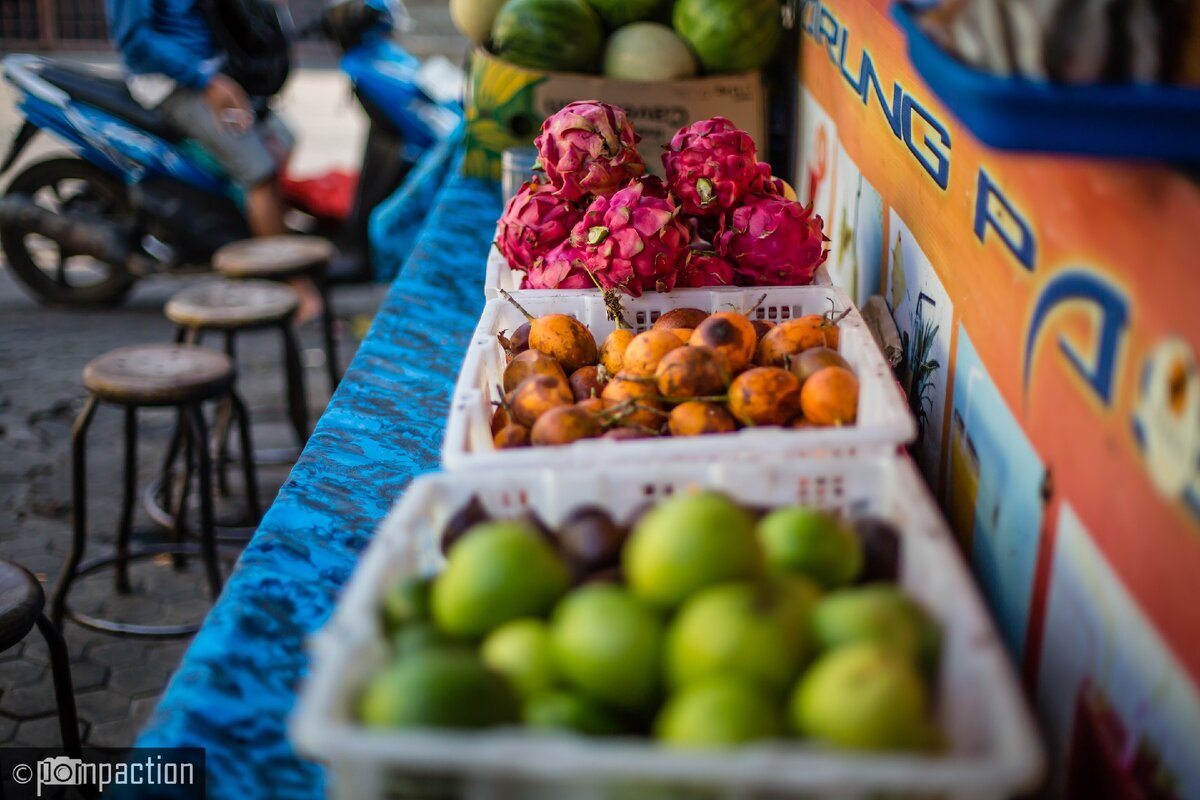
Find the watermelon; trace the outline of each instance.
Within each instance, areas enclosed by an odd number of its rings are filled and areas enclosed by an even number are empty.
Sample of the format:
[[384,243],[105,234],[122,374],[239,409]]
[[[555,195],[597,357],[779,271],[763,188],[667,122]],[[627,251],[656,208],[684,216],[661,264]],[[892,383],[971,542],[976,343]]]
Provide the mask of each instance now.
[[492,28],[492,43],[495,54],[504,60],[516,65],[544,71],[592,72],[597,68],[604,37],[601,20],[586,0],[508,0],[497,15]]
[[673,27],[696,53],[706,73],[734,73],[760,69],[769,61],[777,48],[783,32],[779,0],[677,0],[673,14]]
[[604,74],[609,77],[626,80],[651,82],[676,80],[693,76],[697,69],[694,57],[688,47],[670,27],[652,22],[638,22],[620,28],[611,35],[606,45],[604,57]]
[[625,25],[636,22],[663,18],[669,9],[671,0],[587,0],[598,13],[610,31]]

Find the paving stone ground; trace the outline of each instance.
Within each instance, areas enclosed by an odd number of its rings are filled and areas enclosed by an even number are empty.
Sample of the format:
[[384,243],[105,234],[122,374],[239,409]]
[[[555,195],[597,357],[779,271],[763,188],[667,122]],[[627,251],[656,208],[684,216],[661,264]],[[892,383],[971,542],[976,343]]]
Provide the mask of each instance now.
[[[196,280],[161,279],[140,283],[126,304],[114,309],[88,312],[47,309],[37,305],[18,288],[0,260],[0,556],[23,564],[43,581],[48,593],[59,573],[69,542],[71,517],[69,440],[71,425],[83,399],[79,373],[90,358],[115,347],[170,339],[172,329],[161,313],[168,296]],[[96,746],[128,746],[148,717],[188,645],[186,641],[132,641],[88,632],[68,622],[66,633],[84,742]],[[345,77],[324,59],[306,56],[307,67],[294,73],[281,104],[300,141],[292,162],[298,174],[312,174],[336,167],[356,167],[365,131],[364,118],[350,97]],[[158,622],[201,620],[209,606],[198,562],[180,572],[164,559],[132,567],[133,593],[117,597],[109,572],[79,581],[71,595],[76,609],[133,621]],[[35,632],[24,642],[0,655],[0,746],[51,746],[60,741],[46,647]],[[239,338],[239,388],[252,413],[256,447],[287,446],[293,439],[281,415],[283,385],[278,335],[259,333]],[[88,458],[92,554],[110,549],[120,510],[121,416],[118,410],[102,408],[92,425]],[[405,42],[418,56],[440,54],[459,64],[467,44],[452,31],[445,0],[408,0],[417,27]],[[341,362],[347,363],[387,287],[380,286],[339,287],[335,292]],[[155,475],[172,428],[172,414],[162,411],[143,411],[139,428],[139,474],[141,487]],[[329,400],[317,328],[310,326],[301,332],[312,421]],[[7,89],[0,85],[0,141],[6,146],[20,122]],[[231,472],[233,495],[219,503],[218,519],[234,525],[244,512],[236,472]],[[287,466],[259,469],[264,509],[287,475]],[[159,541],[163,536],[140,507],[135,522],[135,543]],[[44,136],[20,162],[44,157],[56,148]],[[90,63],[113,66],[111,54],[80,56]]]
[[[24,564],[51,588],[61,569],[70,535],[70,427],[84,396],[78,374],[90,358],[114,347],[169,339],[172,330],[160,311],[167,297],[192,281],[167,279],[142,283],[122,308],[87,312],[44,309],[27,298],[0,263],[0,556]],[[95,634],[67,622],[66,633],[84,742],[96,746],[128,746],[148,717],[187,646],[187,641],[131,641]],[[79,581],[71,600],[78,609],[138,621],[182,621],[202,619],[209,605],[198,562],[178,572],[165,560],[134,565],[132,595],[115,596],[109,573]],[[0,656],[0,745],[56,745],[59,737],[45,645],[36,634]],[[252,411],[256,446],[288,445],[291,434],[279,415],[283,392],[278,336],[263,332],[239,339],[240,389]],[[121,455],[120,412],[102,408],[91,429],[88,459],[92,553],[111,547],[119,510]],[[323,71],[303,77],[288,104],[303,145],[306,128],[312,134],[301,158],[315,169],[329,163],[353,163],[346,140],[361,135],[361,122],[343,123],[340,138],[318,101],[341,88],[337,72]],[[346,364],[383,294],[384,286],[354,286],[336,290],[341,361]],[[172,427],[170,412],[144,411],[139,429],[139,473],[142,486],[154,477]],[[317,329],[310,326],[301,332],[312,420],[316,418],[328,398]],[[286,466],[259,469],[265,507],[287,474]],[[242,513],[240,485],[233,472],[233,496],[220,502],[219,517],[234,524]],[[135,542],[153,542],[162,536],[140,507],[135,522]],[[14,121],[6,99],[0,99],[0,127],[7,129]]]
[[[190,281],[162,280],[141,285],[126,306],[98,312],[48,310],[28,300],[5,271],[0,270],[0,556],[24,564],[51,588],[63,564],[71,531],[69,429],[84,397],[78,373],[90,358],[113,347],[170,339],[171,328],[160,311],[167,297]],[[128,746],[149,714],[187,646],[187,642],[129,640],[91,633],[68,621],[65,632],[85,742],[99,746]],[[143,622],[202,620],[209,606],[198,561],[177,572],[165,559],[132,567],[133,594],[116,596],[110,572],[79,580],[71,594],[72,603],[77,609]],[[0,745],[45,746],[59,741],[45,644],[35,632],[19,646],[0,654]],[[120,504],[121,416],[118,410],[102,407],[93,423],[88,454],[90,553],[104,552],[112,546]],[[256,446],[288,446],[291,432],[277,415],[283,388],[277,337],[263,333],[239,338],[240,388],[252,412]],[[337,289],[340,359],[347,362],[365,325],[383,296],[384,286],[356,286]],[[142,487],[154,477],[172,429],[170,412],[146,411],[139,428],[139,474]],[[314,420],[328,398],[317,329],[310,326],[301,332],[310,405]],[[232,524],[243,517],[240,483],[233,479],[232,495],[219,503],[219,517]],[[135,543],[161,541],[163,536],[139,505],[134,528]],[[287,467],[260,468],[266,504],[286,477]]]

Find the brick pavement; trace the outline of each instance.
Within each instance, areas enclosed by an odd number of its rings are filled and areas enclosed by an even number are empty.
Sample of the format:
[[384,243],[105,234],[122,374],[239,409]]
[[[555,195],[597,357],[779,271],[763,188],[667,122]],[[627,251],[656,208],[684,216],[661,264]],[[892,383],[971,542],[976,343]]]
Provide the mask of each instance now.
[[[45,309],[28,300],[6,271],[0,258],[0,556],[20,562],[40,577],[49,591],[61,568],[70,534],[69,428],[84,396],[78,375],[90,357],[118,346],[168,339],[172,330],[160,311],[167,297],[189,281],[166,279],[142,282],[125,305],[115,309],[83,312]],[[68,622],[65,628],[85,744],[122,747],[133,742],[187,647],[186,641],[134,641],[90,633]],[[307,69],[294,74],[282,103],[300,139],[293,163],[301,174],[354,164],[366,128],[360,111],[350,102],[344,76],[330,69]],[[178,573],[165,561],[132,566],[133,594],[121,598],[113,593],[110,572],[77,582],[71,601],[80,610],[154,622],[200,620],[208,607],[198,562]],[[0,745],[47,746],[59,740],[45,645],[35,632],[22,644],[0,655]],[[261,333],[239,338],[240,387],[253,419],[256,447],[289,445],[291,434],[278,412],[282,402],[282,376],[277,334]],[[91,428],[89,458],[90,513],[93,553],[112,544],[120,504],[121,416],[116,410],[101,408]],[[417,27],[406,43],[420,56],[439,53],[459,63],[467,46],[452,30],[444,0],[408,0]],[[339,287],[335,298],[340,325],[340,355],[347,363],[357,342],[382,297],[385,287]],[[139,473],[142,486],[154,476],[173,423],[169,411],[142,411],[139,432]],[[329,398],[320,359],[318,330],[310,326],[301,333],[312,420]],[[10,95],[0,86],[0,140],[6,144],[20,122],[12,110]],[[287,467],[260,469],[264,508],[287,475]],[[235,523],[240,513],[239,482],[232,480],[233,496],[218,506],[218,519]],[[161,535],[139,505],[134,542],[151,542]],[[45,137],[21,162],[43,157],[55,149]],[[112,64],[111,56],[89,57],[91,63]]]
[[[4,270],[0,270],[0,555],[26,565],[51,589],[63,562],[70,535],[69,438],[71,423],[84,395],[79,380],[80,370],[92,356],[116,346],[169,339],[172,329],[161,313],[162,303],[186,282],[164,279],[139,286],[128,304],[113,310],[86,312],[43,309],[27,299]],[[186,642],[125,640],[88,632],[68,621],[66,633],[85,743],[100,746],[128,746],[147,718],[186,648]],[[81,610],[113,615],[130,621],[179,622],[202,619],[209,605],[198,561],[179,572],[165,559],[132,567],[133,594],[115,596],[110,572],[82,579],[72,593],[72,603]],[[53,746],[59,739],[45,645],[35,632],[22,644],[0,655],[0,745]],[[290,442],[289,430],[277,413],[283,397],[277,334],[261,333],[239,338],[240,388],[252,412],[256,446],[284,446]],[[121,413],[102,407],[91,429],[89,456],[90,511],[93,553],[111,547],[120,508]],[[350,329],[361,329],[380,301],[384,286],[339,288],[337,295],[342,360],[348,362],[356,343]],[[139,431],[139,473],[142,486],[154,476],[172,427],[170,412],[144,410]],[[329,398],[320,359],[318,330],[310,326],[301,333],[313,419]],[[232,524],[242,515],[240,484],[232,479],[232,496],[219,504],[218,517]],[[139,507],[134,528],[135,543],[157,541],[163,536]],[[260,468],[266,505],[286,476],[287,467]]]

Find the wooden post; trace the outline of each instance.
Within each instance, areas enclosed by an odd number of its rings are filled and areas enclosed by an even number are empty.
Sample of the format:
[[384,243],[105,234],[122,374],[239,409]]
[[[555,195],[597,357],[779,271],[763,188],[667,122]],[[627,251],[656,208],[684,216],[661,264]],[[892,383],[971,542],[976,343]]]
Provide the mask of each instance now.
[[52,48],[57,37],[57,25],[55,0],[37,0],[38,27],[39,39],[42,47],[48,50]]

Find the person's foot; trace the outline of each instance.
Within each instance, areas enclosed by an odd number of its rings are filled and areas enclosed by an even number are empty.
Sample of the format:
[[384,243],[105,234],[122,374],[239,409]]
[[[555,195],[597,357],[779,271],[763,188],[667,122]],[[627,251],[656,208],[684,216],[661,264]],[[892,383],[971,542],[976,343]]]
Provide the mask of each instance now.
[[299,305],[293,321],[298,326],[302,326],[319,318],[325,309],[322,297],[311,278],[305,277],[299,277],[288,281],[298,297]]

